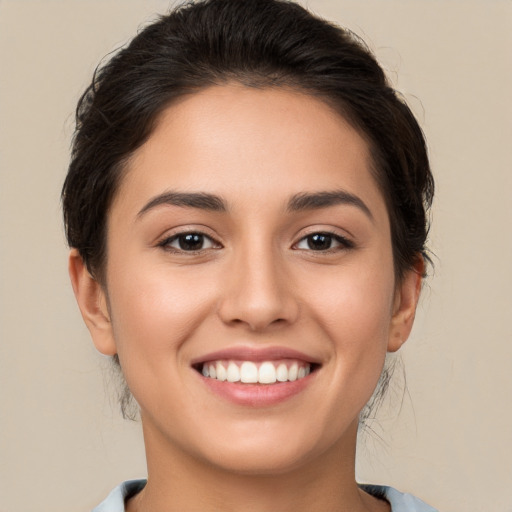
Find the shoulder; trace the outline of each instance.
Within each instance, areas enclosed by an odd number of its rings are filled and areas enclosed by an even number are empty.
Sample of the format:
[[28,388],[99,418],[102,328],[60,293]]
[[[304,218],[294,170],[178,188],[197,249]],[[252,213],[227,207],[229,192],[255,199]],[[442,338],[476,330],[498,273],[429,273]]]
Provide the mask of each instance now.
[[410,494],[406,493],[402,493],[393,488],[388,486],[370,485],[359,485],[363,490],[376,497],[385,499],[390,503],[392,512],[438,512],[437,510]]
[[144,478],[139,480],[132,480],[124,482],[112,490],[105,500],[92,510],[92,512],[125,512],[125,500],[130,497],[136,494],[146,486],[146,481]]

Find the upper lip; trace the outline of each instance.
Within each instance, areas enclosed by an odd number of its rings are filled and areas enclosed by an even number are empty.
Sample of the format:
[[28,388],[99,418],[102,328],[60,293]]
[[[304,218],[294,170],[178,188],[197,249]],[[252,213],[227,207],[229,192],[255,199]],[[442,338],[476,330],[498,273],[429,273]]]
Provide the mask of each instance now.
[[224,360],[237,360],[258,362],[285,359],[293,359],[315,364],[320,364],[320,360],[315,357],[297,350],[285,347],[276,346],[272,347],[256,347],[238,346],[236,347],[231,347],[205,354],[192,360],[190,364],[195,365],[209,361]]

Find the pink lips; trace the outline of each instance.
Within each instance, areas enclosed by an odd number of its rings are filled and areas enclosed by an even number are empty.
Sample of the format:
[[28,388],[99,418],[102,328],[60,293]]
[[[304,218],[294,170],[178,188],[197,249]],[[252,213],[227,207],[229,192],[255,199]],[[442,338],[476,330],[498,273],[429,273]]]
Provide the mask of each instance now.
[[[267,407],[279,404],[298,394],[313,382],[317,372],[312,373],[305,377],[294,381],[278,382],[269,385],[222,381],[202,376],[198,371],[196,374],[211,392],[220,397],[238,405],[256,407]],[[268,361],[274,361],[286,359],[302,361],[316,366],[321,362],[316,358],[295,350],[282,347],[257,348],[249,347],[233,347],[206,354],[191,361],[194,367],[210,361],[226,360],[259,362]]]
[[214,360],[245,360],[257,362],[270,360],[289,359],[301,360],[309,363],[316,364],[320,363],[319,359],[295,350],[283,347],[253,348],[255,347],[233,347],[209,353],[203,356],[196,358],[192,361],[192,365]]

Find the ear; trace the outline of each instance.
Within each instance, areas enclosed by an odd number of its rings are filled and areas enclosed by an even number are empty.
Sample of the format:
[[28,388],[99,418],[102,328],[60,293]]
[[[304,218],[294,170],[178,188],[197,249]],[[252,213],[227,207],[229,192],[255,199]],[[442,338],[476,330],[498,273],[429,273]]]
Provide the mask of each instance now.
[[418,259],[413,268],[406,271],[402,279],[396,286],[393,308],[393,315],[391,320],[388,344],[388,352],[396,352],[405,342],[409,336],[413,326],[417,304],[419,299],[424,269],[424,258],[418,255]]
[[97,280],[92,277],[81,257],[76,249],[71,249],[69,257],[68,269],[74,293],[84,321],[92,337],[94,343],[98,351],[106,355],[113,355],[117,353],[113,335],[111,320],[107,305],[107,299],[104,290]]

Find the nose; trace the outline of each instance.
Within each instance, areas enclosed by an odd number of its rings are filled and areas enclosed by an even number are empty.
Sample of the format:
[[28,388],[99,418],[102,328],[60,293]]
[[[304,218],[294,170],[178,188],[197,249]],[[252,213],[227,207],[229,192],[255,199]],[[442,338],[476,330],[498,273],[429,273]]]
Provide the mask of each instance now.
[[299,312],[299,305],[293,289],[293,281],[286,270],[284,262],[270,249],[257,249],[249,247],[234,256],[227,269],[223,286],[222,298],[218,310],[221,320],[228,325],[242,325],[253,331],[262,331],[279,326],[291,324],[297,320]]

